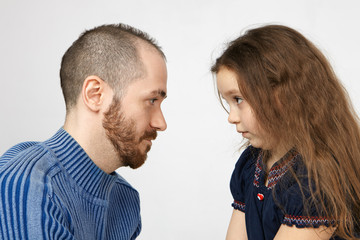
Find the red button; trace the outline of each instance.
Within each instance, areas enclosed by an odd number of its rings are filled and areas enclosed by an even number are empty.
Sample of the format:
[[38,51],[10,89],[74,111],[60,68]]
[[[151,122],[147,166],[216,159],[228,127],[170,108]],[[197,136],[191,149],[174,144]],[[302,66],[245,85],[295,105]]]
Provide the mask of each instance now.
[[260,193],[259,194],[258,192],[257,197],[261,202],[264,198],[264,195]]

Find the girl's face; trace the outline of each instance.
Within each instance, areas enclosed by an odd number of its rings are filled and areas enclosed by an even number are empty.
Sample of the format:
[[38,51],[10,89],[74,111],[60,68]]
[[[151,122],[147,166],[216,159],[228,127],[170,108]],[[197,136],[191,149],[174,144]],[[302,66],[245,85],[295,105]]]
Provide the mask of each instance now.
[[221,98],[223,98],[229,106],[229,115],[228,119],[229,123],[236,125],[237,132],[241,133],[244,138],[248,139],[251,145],[257,148],[268,149],[267,143],[266,139],[265,134],[263,134],[255,117],[252,109],[248,102],[243,97],[239,89],[237,79],[237,75],[233,71],[223,67],[217,74],[217,85]]

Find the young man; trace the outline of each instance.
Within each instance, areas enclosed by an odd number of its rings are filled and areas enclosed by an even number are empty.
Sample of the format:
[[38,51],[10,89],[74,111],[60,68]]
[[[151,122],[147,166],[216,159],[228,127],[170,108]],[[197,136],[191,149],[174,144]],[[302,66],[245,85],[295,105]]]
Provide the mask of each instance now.
[[135,239],[141,231],[141,224],[138,193],[122,177],[115,173],[116,169],[123,166],[140,167],[144,162],[158,131],[166,130],[166,123],[161,110],[160,105],[166,96],[167,73],[164,55],[159,46],[145,33],[126,25],[119,25],[104,25],[85,32],[76,40],[63,56],[60,73],[61,83],[66,105],[66,118],[64,126],[52,137],[44,142],[27,142],[19,144],[8,150],[0,159],[0,239]]

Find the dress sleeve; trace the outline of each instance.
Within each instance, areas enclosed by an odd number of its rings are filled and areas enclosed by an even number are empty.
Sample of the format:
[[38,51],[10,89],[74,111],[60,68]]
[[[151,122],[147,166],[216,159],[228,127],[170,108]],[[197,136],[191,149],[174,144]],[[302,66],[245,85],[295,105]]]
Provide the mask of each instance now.
[[234,201],[232,204],[233,208],[241,211],[245,212],[245,195],[247,191],[246,189],[252,181],[254,172],[253,168],[255,161],[256,149],[251,146],[244,150],[244,151],[241,155],[236,164],[231,179],[230,184],[230,188]]
[[282,196],[280,197],[284,212],[284,217],[282,220],[282,224],[285,224],[289,226],[295,226],[298,228],[303,228],[310,227],[317,228],[320,226],[325,226],[329,227],[335,223],[328,218],[327,218],[321,209],[319,204],[311,198],[310,190],[308,180],[307,178],[300,178],[298,183],[293,179],[291,186],[288,185],[286,190],[284,190]]

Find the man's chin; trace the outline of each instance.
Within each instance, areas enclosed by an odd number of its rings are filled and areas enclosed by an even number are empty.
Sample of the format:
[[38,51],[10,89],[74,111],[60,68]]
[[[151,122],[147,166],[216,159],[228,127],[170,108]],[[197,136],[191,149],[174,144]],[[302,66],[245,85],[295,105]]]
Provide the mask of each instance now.
[[137,169],[141,167],[143,164],[144,166],[145,161],[141,162],[139,162],[135,164],[129,164],[128,166],[133,169]]
[[136,169],[142,166],[145,162],[147,158],[147,154],[146,153],[143,155],[138,155],[137,157],[131,158],[129,161],[128,160],[126,165],[133,169]]

